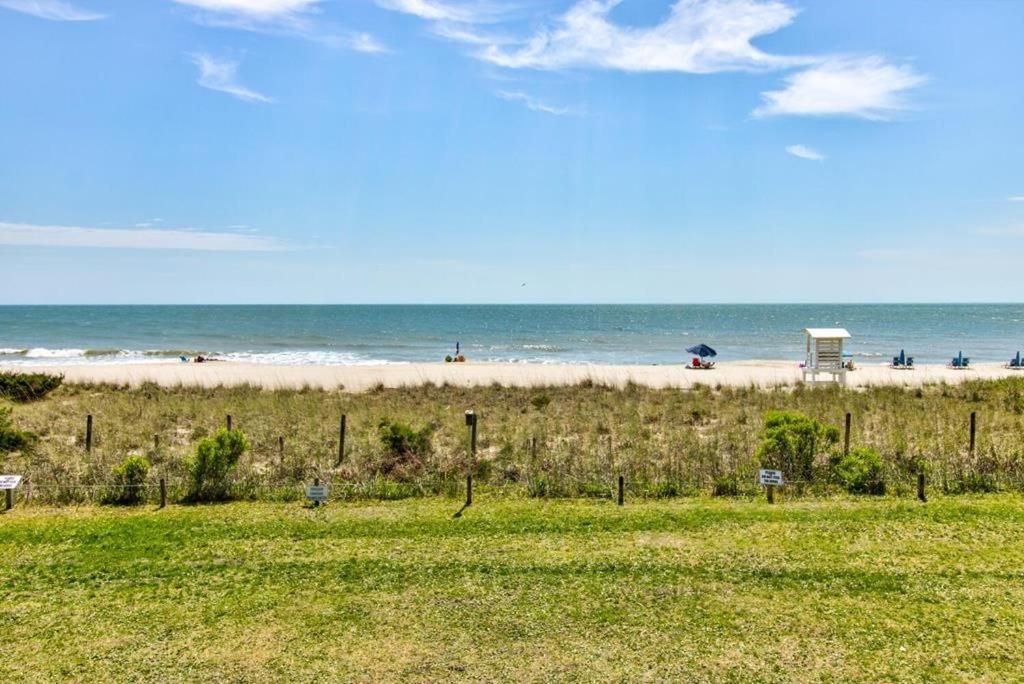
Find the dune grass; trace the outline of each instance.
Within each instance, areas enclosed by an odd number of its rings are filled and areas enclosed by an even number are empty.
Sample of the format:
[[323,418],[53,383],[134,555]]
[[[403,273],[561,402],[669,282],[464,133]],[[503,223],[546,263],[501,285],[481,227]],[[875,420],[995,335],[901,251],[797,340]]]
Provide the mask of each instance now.
[[[889,493],[911,494],[918,469],[927,469],[930,486],[946,492],[1024,490],[1024,378],[916,388],[878,387],[856,390],[831,387],[773,389],[699,387],[689,391],[592,385],[540,388],[422,386],[351,393],[308,389],[269,391],[251,387],[213,388],[143,386],[138,388],[65,384],[40,401],[12,404],[14,425],[40,437],[31,450],[0,455],[0,469],[21,473],[39,502],[92,502],[119,462],[132,452],[151,459],[150,484],[162,477],[175,484],[185,477],[183,462],[200,440],[222,426],[228,413],[252,446],[239,463],[237,490],[244,497],[296,495],[297,485],[317,477],[335,484],[335,492],[354,491],[389,497],[458,491],[469,463],[464,410],[474,408],[480,417],[478,462],[473,466],[478,483],[549,496],[608,496],[618,474],[624,475],[632,495],[662,496],[754,490],[755,455],[766,413],[773,409],[797,410],[841,429],[847,411],[852,415],[851,445],[872,447],[880,451]],[[415,466],[382,478],[385,455],[378,424],[385,419],[429,430],[431,449]],[[341,414],[347,415],[346,455],[338,467],[338,425]],[[85,415],[94,416],[93,450],[85,453]],[[969,413],[978,413],[975,451],[968,450]]]
[[184,507],[20,507],[0,516],[0,629],[5,647],[0,672],[2,681],[637,681],[1012,681],[1024,678],[1024,500],[1006,494],[933,498],[928,504],[893,498],[787,500],[770,507],[762,501],[705,498],[636,502],[620,508],[607,501],[480,498],[460,519],[453,519],[454,502],[438,497],[372,504],[334,503],[318,509],[266,502]]

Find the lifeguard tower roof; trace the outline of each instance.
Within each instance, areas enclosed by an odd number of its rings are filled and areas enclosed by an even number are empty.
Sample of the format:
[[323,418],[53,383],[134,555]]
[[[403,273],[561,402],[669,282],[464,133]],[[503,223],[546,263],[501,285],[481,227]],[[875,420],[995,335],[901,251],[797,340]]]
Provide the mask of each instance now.
[[808,336],[813,339],[846,339],[851,338],[851,334],[844,328],[808,328],[804,330]]

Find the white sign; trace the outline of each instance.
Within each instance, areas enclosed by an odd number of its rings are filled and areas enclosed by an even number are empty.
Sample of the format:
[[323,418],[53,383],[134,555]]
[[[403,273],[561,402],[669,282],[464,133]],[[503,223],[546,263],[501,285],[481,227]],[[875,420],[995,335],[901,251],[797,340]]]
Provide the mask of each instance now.
[[307,485],[305,488],[305,494],[307,499],[319,502],[325,502],[328,500],[330,488],[329,485]]
[[759,472],[759,483],[762,485],[774,485],[781,486],[783,483],[782,471],[776,470],[760,469]]
[[18,486],[22,478],[22,475],[0,475],[0,490],[13,490]]

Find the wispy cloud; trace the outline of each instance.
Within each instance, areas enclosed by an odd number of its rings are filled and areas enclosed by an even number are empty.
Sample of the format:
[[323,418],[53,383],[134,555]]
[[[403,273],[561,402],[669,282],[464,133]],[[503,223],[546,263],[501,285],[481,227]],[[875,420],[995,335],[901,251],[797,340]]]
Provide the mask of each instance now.
[[981,235],[995,237],[1024,237],[1024,225],[1016,226],[990,227],[979,228],[975,231]]
[[468,2],[456,3],[439,0],[377,0],[377,4],[384,8],[416,16],[431,21],[442,21],[464,23],[488,23],[499,19],[507,14],[509,8],[485,2]]
[[1020,195],[1022,196],[1012,196],[1008,197],[1008,201],[1013,202],[1024,202],[1024,195]]
[[908,108],[905,92],[926,82],[927,78],[908,65],[893,65],[878,55],[860,58],[830,59],[787,77],[784,90],[762,92],[765,103],[754,111],[755,116],[791,115],[812,116],[845,115],[877,120],[887,120],[895,114]]
[[756,37],[772,33],[790,24],[798,11],[776,0],[677,0],[665,21],[650,27],[637,28],[615,24],[608,15],[622,0],[579,0],[552,26],[542,28],[520,46],[513,50],[491,45],[479,55],[483,59],[503,67],[540,69],[589,68],[613,69],[631,72],[672,71],[691,73],[711,73],[727,71],[750,71],[781,68],[808,63],[807,58],[771,55],[755,47],[751,42]]
[[76,7],[70,3],[59,0],[0,0],[0,6],[12,10],[49,20],[58,21],[87,21],[103,19],[105,15]]
[[193,62],[199,69],[198,85],[211,90],[227,93],[241,100],[249,102],[269,103],[275,101],[269,97],[244,86],[237,82],[238,61],[218,59],[204,53],[191,54]]
[[146,229],[117,229],[69,226],[55,226],[0,222],[0,244],[13,246],[113,248],[151,250],[183,250],[237,252],[264,252],[289,250],[288,246],[271,237],[220,232],[144,228]]
[[298,37],[319,42],[332,47],[345,48],[367,53],[385,52],[386,48],[369,33],[346,30],[337,31],[322,28],[314,21],[321,0],[172,0],[178,4],[194,7],[202,12],[196,16],[196,21],[203,25]]
[[823,161],[826,157],[819,152],[811,148],[801,144],[796,144],[785,147],[786,152],[793,156],[808,160],[817,161]]
[[674,0],[665,19],[651,26],[633,26],[615,22],[613,12],[624,0],[576,0],[564,13],[545,23],[527,37],[511,38],[506,34],[480,31],[479,24],[500,22],[502,15],[493,5],[477,3],[455,3],[444,0],[376,0],[378,5],[427,19],[436,35],[479,47],[473,56],[502,68],[543,70],[598,69],[631,72],[674,72],[700,74],[743,71],[800,70],[788,76],[782,89],[762,93],[765,102],[753,112],[757,117],[783,115],[812,116],[849,116],[886,121],[910,107],[907,93],[928,80],[907,64],[893,64],[881,56],[778,55],[756,48],[753,40],[774,33],[792,24],[800,12],[783,0]]
[[574,109],[567,107],[559,107],[548,104],[526,93],[518,91],[513,91],[497,90],[496,95],[501,98],[508,101],[521,103],[532,111],[556,115],[566,115],[574,113]]

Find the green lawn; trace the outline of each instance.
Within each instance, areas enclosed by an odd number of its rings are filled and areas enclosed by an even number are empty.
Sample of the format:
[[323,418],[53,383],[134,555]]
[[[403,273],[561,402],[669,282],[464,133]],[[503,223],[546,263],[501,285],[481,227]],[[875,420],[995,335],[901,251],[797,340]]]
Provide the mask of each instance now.
[[1024,679],[1024,500],[1016,496],[937,498],[923,505],[908,499],[786,501],[771,507],[762,501],[695,499],[614,505],[606,501],[499,500],[482,493],[461,519],[452,519],[458,503],[444,498],[377,504],[334,504],[314,511],[295,504],[247,503],[195,507],[50,509],[21,507],[0,516],[0,681],[165,681],[344,680],[689,681],[1008,681]]

